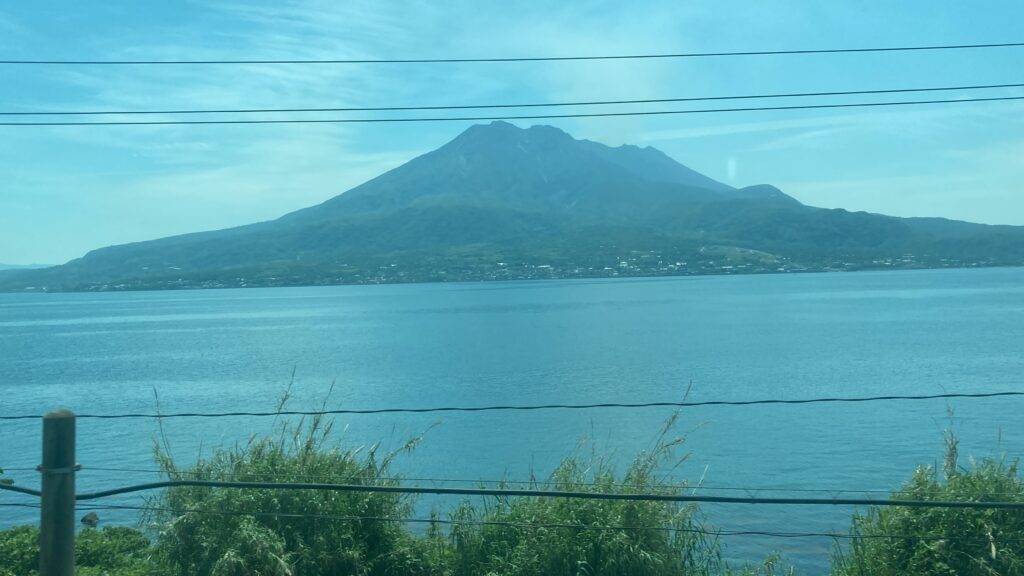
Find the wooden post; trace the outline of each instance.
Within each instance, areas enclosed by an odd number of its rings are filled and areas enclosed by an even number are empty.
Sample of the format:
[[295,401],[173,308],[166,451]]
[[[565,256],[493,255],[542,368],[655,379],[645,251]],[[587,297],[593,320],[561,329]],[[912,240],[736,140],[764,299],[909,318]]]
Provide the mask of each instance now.
[[75,496],[75,415],[67,410],[57,410],[46,415],[43,420],[43,437],[41,475],[40,557],[40,576],[74,576]]

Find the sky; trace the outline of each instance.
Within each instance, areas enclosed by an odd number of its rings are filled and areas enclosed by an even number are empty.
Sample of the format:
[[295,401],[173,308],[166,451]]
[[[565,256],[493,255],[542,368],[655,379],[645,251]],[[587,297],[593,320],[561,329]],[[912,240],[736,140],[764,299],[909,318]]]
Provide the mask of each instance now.
[[[801,49],[1023,42],[1024,1],[1014,0],[959,2],[865,0],[854,2],[672,0],[664,2],[392,2],[323,0],[142,2],[124,0],[95,3],[62,1],[0,4],[0,60],[237,59],[380,59],[559,56]],[[62,263],[104,246],[267,220],[323,201],[447,142],[473,123],[464,122],[310,125],[42,127],[0,126],[0,263]],[[527,63],[176,66],[0,66],[0,112],[439,105],[457,105],[687,97],[1014,83],[1024,82],[1024,47],[977,50],[717,58]],[[516,125],[552,124],[576,136],[612,145],[654,146],[697,171],[737,187],[770,182],[806,204],[903,216],[937,216],[985,223],[1024,225],[1024,101],[893,107],[524,121]],[[833,97],[828,103],[921,99],[920,95]],[[1024,89],[939,94],[943,97],[1024,96]],[[717,107],[713,102],[613,108],[617,111]],[[825,99],[749,101],[743,105],[825,103]],[[391,117],[379,113],[320,113],[306,117]]]

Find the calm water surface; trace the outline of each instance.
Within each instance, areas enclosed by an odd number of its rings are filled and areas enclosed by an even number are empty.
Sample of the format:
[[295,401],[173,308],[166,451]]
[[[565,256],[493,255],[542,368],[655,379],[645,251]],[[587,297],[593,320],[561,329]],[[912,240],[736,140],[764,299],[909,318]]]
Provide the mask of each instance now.
[[[140,293],[0,295],[0,414],[39,414],[63,406],[80,413],[153,412],[157,390],[163,412],[273,410],[294,371],[291,409],[318,409],[334,382],[329,407],[360,408],[505,404],[675,401],[692,385],[690,401],[1021,390],[1024,355],[1024,269],[963,270],[588,281],[296,288]],[[683,412],[677,432],[686,434],[687,462],[672,474],[713,494],[748,494],[720,488],[894,490],[919,465],[942,461],[942,430],[950,424],[944,401],[869,404],[692,408]],[[521,478],[548,473],[562,456],[594,448],[622,462],[649,444],[670,409],[606,410],[343,417],[342,445],[355,446],[378,442],[394,448],[438,422],[415,452],[398,462],[406,476],[466,479]],[[79,420],[79,491],[152,480],[153,420]],[[953,401],[962,455],[1019,457],[1024,450],[1023,401],[1015,399]],[[705,506],[710,522],[724,530],[847,531],[851,507]],[[181,460],[270,431],[271,418],[171,419],[164,426],[174,456]],[[727,557],[754,560],[776,549],[807,575],[825,571],[830,540],[749,537],[723,537]],[[19,484],[36,487],[40,445],[39,421],[0,421],[0,463]],[[38,511],[0,505],[0,525],[35,521]],[[102,511],[105,523],[132,522],[131,512]],[[0,492],[0,504],[33,502],[28,498]],[[138,505],[140,498],[125,496],[105,503]],[[771,491],[761,495],[788,496],[797,492]]]

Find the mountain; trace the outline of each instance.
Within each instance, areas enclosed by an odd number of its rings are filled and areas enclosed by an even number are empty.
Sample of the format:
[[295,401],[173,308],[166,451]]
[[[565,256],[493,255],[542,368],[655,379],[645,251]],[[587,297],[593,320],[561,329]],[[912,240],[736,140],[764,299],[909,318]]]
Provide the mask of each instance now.
[[273,221],[104,248],[52,269],[0,272],[0,289],[75,290],[284,285],[414,281],[651,275],[1024,264],[1024,227],[990,226],[932,218],[908,219],[806,206],[769,184],[735,188],[691,170],[652,147],[610,146],[575,138],[549,125],[521,129],[505,122],[471,126],[452,141],[321,204],[287,214]]

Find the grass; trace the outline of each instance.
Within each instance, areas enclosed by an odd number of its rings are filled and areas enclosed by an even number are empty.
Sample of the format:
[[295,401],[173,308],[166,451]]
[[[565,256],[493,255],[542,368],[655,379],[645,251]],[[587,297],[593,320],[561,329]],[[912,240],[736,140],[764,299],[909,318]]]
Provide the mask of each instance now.
[[[162,492],[149,503],[159,511],[146,520],[158,529],[153,550],[161,574],[225,576],[256,574],[281,576],[303,574],[376,575],[510,576],[527,575],[576,576],[774,574],[779,573],[780,562],[772,557],[760,565],[732,571],[722,560],[719,542],[704,532],[705,521],[697,506],[674,503],[583,500],[534,497],[465,499],[445,514],[436,511],[426,531],[414,532],[405,523],[379,520],[408,518],[415,510],[415,501],[410,495],[176,487]],[[332,442],[333,422],[317,416],[294,424],[281,420],[276,433],[229,449],[219,450],[183,470],[172,460],[166,447],[156,449],[156,458],[165,476],[171,479],[305,481],[328,477],[365,485],[399,485],[389,468],[396,457],[415,448],[422,438],[414,438],[396,452],[382,453],[377,446],[343,451]],[[666,472],[684,464],[683,438],[671,436],[679,417],[678,412],[661,427],[651,448],[638,454],[622,473],[596,451],[565,457],[547,479],[535,481],[533,488],[597,492],[676,493],[686,485],[667,485]],[[283,409],[288,393],[277,407]]]
[[[892,507],[883,509],[873,508],[852,518],[851,535],[856,537],[848,550],[836,548],[832,560],[833,576],[902,576],[906,575],[1011,576],[1024,574],[1024,515],[1018,510],[992,509],[909,508]],[[957,439],[947,433],[945,458],[941,472],[934,467],[921,467],[892,498],[914,500],[1024,502],[1024,485],[1019,474],[1017,463],[999,459],[985,459],[965,467],[958,466]],[[912,535],[919,538],[889,537]]]
[[[415,514],[415,498],[400,494],[185,487],[162,490],[148,502],[153,510],[143,520],[146,531],[115,527],[81,529],[76,542],[78,574],[88,576],[284,576],[317,575],[394,576],[625,576],[630,575],[771,576],[793,573],[776,555],[750,566],[732,567],[723,562],[721,545],[697,505],[665,502],[522,497],[479,497],[462,500],[446,512],[435,511],[425,530],[415,530],[403,519]],[[870,509],[852,518],[850,547],[834,549],[832,576],[891,575],[1024,575],[1024,516],[1017,511],[895,507]],[[154,457],[168,479],[299,482],[327,478],[352,484],[395,486],[400,482],[389,470],[396,457],[414,449],[422,438],[414,438],[397,451],[383,452],[377,447],[339,449],[330,419],[315,417],[292,422],[281,420],[272,435],[216,451],[188,467],[180,467],[159,444]],[[565,457],[548,478],[533,481],[535,489],[611,493],[679,493],[687,486],[668,482],[667,473],[685,464],[684,438],[672,436],[678,413],[662,426],[653,443],[621,470],[594,449]],[[992,459],[959,466],[956,439],[949,434],[942,469],[920,468],[894,497],[921,500],[988,500],[1024,502],[1024,486],[1015,463]],[[0,576],[33,576],[39,561],[38,530],[31,526],[0,531]]]

